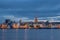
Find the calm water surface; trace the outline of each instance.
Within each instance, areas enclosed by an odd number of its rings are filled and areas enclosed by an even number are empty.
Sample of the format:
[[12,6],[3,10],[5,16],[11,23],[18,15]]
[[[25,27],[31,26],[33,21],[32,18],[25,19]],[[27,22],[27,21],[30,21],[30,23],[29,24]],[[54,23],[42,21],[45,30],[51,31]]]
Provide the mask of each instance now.
[[60,40],[60,29],[3,29],[5,30],[0,29],[0,40]]

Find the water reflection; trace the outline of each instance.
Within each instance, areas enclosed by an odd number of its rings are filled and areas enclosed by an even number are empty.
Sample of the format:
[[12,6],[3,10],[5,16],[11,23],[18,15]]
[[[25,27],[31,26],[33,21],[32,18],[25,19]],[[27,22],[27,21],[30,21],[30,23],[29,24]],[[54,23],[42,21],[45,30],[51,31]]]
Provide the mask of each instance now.
[[28,37],[27,33],[27,29],[25,29],[25,31],[24,40],[28,40],[27,37],[28,39],[27,35]]
[[5,40],[4,29],[2,29],[2,40]]
[[53,40],[53,30],[51,28],[51,40]]
[[16,29],[16,40],[18,40],[18,29]]
[[[0,30],[0,40],[2,39],[3,40],[49,40],[47,39],[52,40],[60,40],[60,29],[4,29]],[[2,35],[1,36],[1,34],[2,34]]]

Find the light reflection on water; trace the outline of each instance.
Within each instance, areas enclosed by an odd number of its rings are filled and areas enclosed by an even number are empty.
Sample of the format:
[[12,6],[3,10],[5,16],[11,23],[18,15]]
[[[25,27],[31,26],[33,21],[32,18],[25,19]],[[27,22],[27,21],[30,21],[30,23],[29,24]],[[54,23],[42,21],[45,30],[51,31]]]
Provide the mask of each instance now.
[[27,35],[28,37],[27,33],[27,29],[25,29],[25,33],[24,37],[25,39],[23,40],[27,40],[28,39]]
[[16,29],[16,38],[14,39],[18,40],[18,29]]
[[60,29],[2,29],[4,30],[0,29],[0,40],[49,40],[47,39],[52,40],[60,40]]
[[4,29],[2,29],[2,40],[4,40],[5,39],[4,34]]

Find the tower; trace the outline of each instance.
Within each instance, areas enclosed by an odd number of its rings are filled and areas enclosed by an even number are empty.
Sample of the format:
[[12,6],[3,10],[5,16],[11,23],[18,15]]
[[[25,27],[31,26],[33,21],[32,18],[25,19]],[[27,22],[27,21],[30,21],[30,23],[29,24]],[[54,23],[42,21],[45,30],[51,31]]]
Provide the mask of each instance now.
[[35,17],[34,22],[37,23],[38,21],[37,17]]
[[19,22],[20,24],[21,26],[22,20],[21,18]]
[[6,19],[5,22],[7,24],[11,23],[10,22],[10,19]]

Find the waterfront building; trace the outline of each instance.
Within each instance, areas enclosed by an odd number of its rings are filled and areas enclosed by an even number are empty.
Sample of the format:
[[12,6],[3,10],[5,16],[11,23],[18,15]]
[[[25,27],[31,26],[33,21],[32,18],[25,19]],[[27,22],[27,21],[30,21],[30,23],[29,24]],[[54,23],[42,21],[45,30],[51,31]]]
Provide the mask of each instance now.
[[59,25],[58,23],[57,28],[60,28],[60,24]]
[[49,21],[46,21],[45,24],[46,28],[49,28],[50,24],[49,26]]
[[18,23],[13,23],[12,26],[12,28],[16,29],[20,28],[19,27]]
[[37,23],[38,21],[37,17],[35,17],[34,22]]
[[2,24],[1,25],[2,30],[3,29],[7,29],[8,25],[4,23]]
[[24,27],[27,28],[29,28],[29,26],[27,22]]
[[31,22],[28,22],[29,29],[30,28],[34,28],[34,27],[33,23],[34,24],[31,20]]
[[29,28],[33,28],[35,27],[31,24],[29,24]]
[[0,23],[0,27],[1,29],[1,25]]
[[8,19],[6,19],[4,23],[7,24],[8,28],[12,28],[10,29],[14,28],[12,27],[13,23],[17,23],[15,21]]
[[21,23],[21,26],[20,24],[19,28],[26,29],[29,27],[28,23],[24,22],[26,23]]
[[22,20],[21,18],[19,22],[20,24],[21,26]]
[[34,28],[40,28],[39,24],[38,23],[38,19],[39,18],[35,17],[34,22],[33,26],[34,24]]
[[57,28],[59,28],[60,24],[60,22],[52,22],[53,27],[52,25],[52,27]]
[[49,23],[48,26],[48,28],[53,28],[52,25],[53,27],[52,23]]
[[10,19],[6,19],[5,22],[7,24],[8,24],[12,21]]
[[24,29],[31,28],[38,28],[36,29],[41,28],[60,28],[60,22],[56,22],[44,21],[46,22],[38,20],[37,16],[36,18],[35,16],[34,21],[24,22],[22,22],[21,18],[19,22],[16,22],[9,19],[6,19],[4,23],[2,24],[0,24],[0,28],[4,28],[2,29],[7,28],[11,28],[15,29],[20,28]]
[[34,28],[40,28],[40,25],[38,24],[34,24]]
[[45,24],[48,25],[49,25],[49,21],[46,21]]
[[39,24],[40,26],[40,28],[45,28],[43,24]]

